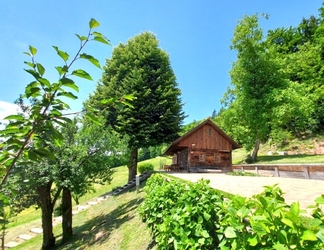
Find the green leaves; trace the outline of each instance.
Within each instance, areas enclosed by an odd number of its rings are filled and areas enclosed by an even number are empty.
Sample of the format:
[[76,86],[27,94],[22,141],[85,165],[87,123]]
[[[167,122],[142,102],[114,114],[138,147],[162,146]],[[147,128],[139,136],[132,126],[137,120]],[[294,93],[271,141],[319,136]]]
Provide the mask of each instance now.
[[76,71],[75,69],[72,73],[72,75],[79,76],[77,77],[83,78],[89,80],[93,80],[91,76],[85,71],[81,69],[77,69]]
[[[303,217],[297,202],[289,206],[283,202],[282,191],[277,185],[267,186],[264,192],[249,199],[238,196],[229,197],[225,200],[213,193],[204,181],[194,184],[183,183],[166,179],[160,175],[153,175],[147,182],[145,189],[146,199],[139,209],[140,216],[152,230],[159,248],[168,248],[170,242],[174,242],[175,248],[184,249],[189,246],[195,249],[211,249],[209,243],[222,249],[322,249],[324,241],[324,224],[322,220],[317,218]],[[323,217],[323,211],[319,216]],[[193,245],[199,243],[199,247]]]
[[29,56],[32,57],[35,55],[36,55],[37,51],[37,49],[30,45],[29,48],[29,52],[25,52],[23,53]]
[[98,32],[93,32],[92,35],[94,36],[93,39],[95,41],[97,41],[105,44],[110,45],[110,43],[108,39],[100,33]]
[[97,67],[101,69],[101,68],[100,64],[98,60],[92,56],[84,53],[82,53],[81,55],[80,53],[80,58],[88,60],[90,62]]
[[[82,52],[83,48],[90,39],[104,43],[109,44],[108,39],[98,32],[91,30],[101,25],[95,19],[91,19],[89,23],[90,30],[87,36],[76,35],[81,42],[79,50],[69,63],[70,57],[68,53],[60,49],[56,46],[53,47],[59,57],[64,61],[64,65],[55,67],[59,75],[58,81],[52,83],[45,77],[46,67],[40,63],[36,61],[35,57],[37,50],[34,46],[29,46],[29,51],[24,53],[30,57],[32,61],[24,63],[29,67],[25,71],[33,76],[35,80],[27,85],[24,94],[21,99],[21,103],[23,115],[12,115],[5,118],[11,122],[0,133],[1,137],[5,139],[1,146],[4,151],[0,151],[2,181],[0,186],[4,185],[9,175],[17,164],[21,162],[38,161],[43,158],[52,159],[53,156],[47,148],[47,143],[51,141],[58,145],[62,142],[63,138],[61,134],[53,124],[63,126],[70,120],[62,116],[62,111],[69,108],[68,104],[62,101],[59,97],[66,97],[74,100],[78,97],[65,89],[68,88],[78,92],[79,88],[74,81],[67,77],[68,72],[75,76],[90,80],[93,78],[83,69],[72,69],[74,62],[78,59],[85,59],[100,69],[99,61],[92,56]],[[32,98],[30,106],[23,103],[23,98]]]
[[72,79],[66,78],[62,78],[61,77],[60,82],[62,85],[62,86],[71,88],[76,91],[79,92],[79,88]]
[[99,22],[92,18],[91,19],[89,22],[89,28],[92,29],[97,27],[101,24]]
[[52,46],[56,51],[59,56],[65,61],[63,62],[67,62],[68,58],[69,60],[69,55],[65,52],[61,50],[56,46]]
[[218,245],[218,238],[214,235],[218,228],[217,224],[219,219],[218,214],[219,209],[214,205],[221,201],[221,197],[217,195],[215,191],[208,186],[207,181],[202,180],[195,184],[184,183],[172,180],[167,180],[160,175],[156,174],[148,179],[145,189],[147,196],[145,201],[139,209],[140,215],[152,230],[159,247],[167,249],[172,243],[175,249],[212,249]]
[[7,120],[18,120],[19,121],[24,120],[24,117],[21,115],[10,115],[2,119]]

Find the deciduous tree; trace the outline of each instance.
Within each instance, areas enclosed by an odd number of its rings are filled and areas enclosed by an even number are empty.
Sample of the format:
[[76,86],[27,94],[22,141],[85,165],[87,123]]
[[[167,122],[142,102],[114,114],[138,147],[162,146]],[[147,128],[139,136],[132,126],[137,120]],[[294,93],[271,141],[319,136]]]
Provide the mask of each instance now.
[[[84,78],[90,80],[92,79],[88,73],[82,69],[73,69],[72,67],[75,61],[79,59],[85,59],[100,68],[99,61],[92,56],[81,52],[86,44],[91,40],[98,41],[109,45],[109,41],[100,33],[92,30],[100,25],[96,20],[91,19],[89,23],[89,33],[85,36],[77,35],[80,41],[80,47],[73,58],[69,60],[69,54],[64,51],[60,50],[57,46],[53,46],[58,55],[64,62],[62,66],[57,66],[56,69],[59,75],[59,80],[52,83],[45,77],[45,68],[42,64],[37,62],[35,58],[37,51],[33,46],[29,46],[29,52],[25,53],[32,59],[25,64],[29,67],[25,69],[35,80],[26,86],[23,98],[32,98],[36,99],[35,103],[30,107],[29,113],[25,116],[19,114],[6,117],[5,119],[9,122],[4,129],[0,131],[0,137],[4,138],[0,146],[0,175],[1,179],[0,188],[1,190],[6,184],[8,178],[13,172],[16,166],[21,165],[32,164],[44,158],[53,158],[53,154],[46,147],[47,142],[44,138],[49,139],[60,145],[63,139],[57,128],[70,120],[62,115],[62,111],[70,108],[60,97],[65,97],[73,99],[77,98],[70,90],[78,91],[78,87],[72,78],[72,76]],[[51,249],[55,244],[55,238],[52,231],[52,220],[50,210],[51,204],[47,195],[42,196],[44,190],[47,193],[50,188],[50,181],[39,190],[46,213],[42,213],[43,237],[43,249]]]

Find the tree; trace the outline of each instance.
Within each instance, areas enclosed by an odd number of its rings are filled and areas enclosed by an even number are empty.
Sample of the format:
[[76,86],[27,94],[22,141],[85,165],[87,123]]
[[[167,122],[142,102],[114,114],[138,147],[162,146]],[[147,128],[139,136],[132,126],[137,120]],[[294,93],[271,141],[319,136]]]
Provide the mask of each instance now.
[[256,162],[260,142],[264,141],[268,139],[271,131],[271,124],[272,110],[274,106],[272,91],[282,87],[284,83],[279,72],[279,66],[276,62],[269,49],[263,41],[263,31],[258,25],[258,15],[246,16],[238,23],[235,29],[233,38],[231,48],[237,51],[237,60],[234,64],[230,72],[231,82],[232,86],[230,98],[234,93],[236,105],[236,114],[249,132],[249,137],[245,139],[247,149],[254,148],[252,158]]
[[53,145],[51,149],[55,155],[55,159],[49,161],[51,168],[54,173],[54,181],[58,189],[62,191],[62,222],[63,242],[68,240],[72,235],[72,196],[78,202],[78,198],[82,196],[92,188],[94,184],[106,184],[111,182],[113,171],[110,167],[114,161],[115,156],[113,152],[117,145],[115,136],[106,129],[102,129],[102,125],[97,125],[86,119],[79,121],[75,118],[72,123],[67,124],[62,130],[64,140],[61,145]]
[[258,17],[254,15],[246,16],[240,21],[235,30],[231,48],[237,50],[237,60],[234,64],[230,73],[232,86],[224,95],[223,102],[227,108],[217,118],[221,127],[249,150],[254,147],[252,159],[256,161],[259,144],[271,138],[280,144],[293,135],[299,137],[309,131],[315,131],[321,127],[323,114],[319,109],[323,105],[322,90],[322,58],[320,53],[322,44],[319,40],[324,41],[319,34],[319,22],[316,18],[304,19],[296,29],[291,27],[287,29],[281,28],[273,31],[269,31],[267,39],[263,39],[262,29],[258,25]]
[[[57,66],[56,69],[59,75],[59,81],[52,83],[45,77],[45,67],[41,64],[35,61],[35,57],[37,50],[32,46],[29,47],[29,52],[25,52],[32,60],[25,63],[29,68],[25,69],[35,80],[26,86],[24,98],[33,98],[37,100],[30,108],[29,112],[26,116],[20,115],[12,115],[5,118],[9,122],[4,129],[0,131],[0,137],[5,139],[0,145],[0,176],[2,180],[0,184],[1,194],[1,200],[6,201],[2,190],[6,183],[8,178],[13,172],[17,166],[24,166],[28,164],[32,164],[44,158],[53,158],[53,154],[43,146],[47,144],[45,138],[58,144],[64,139],[57,128],[70,120],[62,115],[62,111],[69,109],[68,105],[59,98],[63,96],[72,99],[78,98],[68,90],[78,91],[78,87],[70,77],[74,76],[92,80],[91,76],[85,71],[81,69],[72,70],[73,63],[79,59],[85,59],[100,68],[99,61],[90,55],[81,52],[86,44],[91,40],[109,44],[108,40],[98,32],[92,30],[100,25],[96,20],[91,19],[89,23],[89,33],[85,36],[76,35],[80,41],[80,47],[75,56],[69,62],[69,54],[61,50],[56,46],[53,47],[59,56],[64,62],[63,66]],[[52,231],[52,219],[49,213],[42,213],[43,239],[42,249],[51,249],[55,244],[55,238]],[[46,209],[50,209],[49,197],[43,194],[44,189],[47,192],[50,188],[49,182],[39,191],[40,197]],[[3,202],[0,202],[1,206],[0,208],[3,212]]]
[[119,44],[113,51],[111,59],[108,59],[104,68],[104,72],[95,92],[90,98],[89,103],[95,106],[100,103],[101,100],[114,97],[119,97],[128,94],[133,94],[134,98],[132,103],[132,107],[125,106],[123,110],[117,111],[117,107],[109,107],[103,111],[106,118],[106,123],[112,125],[115,130],[122,135],[127,135],[129,139],[128,144],[130,151],[129,174],[128,179],[130,180],[134,178],[137,172],[138,149],[158,145],[162,143],[168,143],[177,138],[181,123],[184,118],[180,96],[181,92],[177,85],[176,78],[170,64],[169,56],[166,52],[159,48],[159,43],[155,36],[151,33],[145,32],[128,41],[127,44]]
[[216,110],[214,109],[212,113],[211,119],[212,117],[212,119],[216,118],[217,114],[218,115]]
[[273,48],[281,65],[281,70],[288,82],[287,89],[281,99],[286,100],[287,103],[294,104],[290,106],[291,112],[287,112],[281,117],[279,126],[290,132],[295,136],[300,137],[306,133],[321,131],[324,123],[324,114],[323,110],[324,104],[323,93],[323,58],[324,52],[323,43],[324,39],[323,34],[324,23],[322,13],[323,9],[320,9],[320,17],[316,19],[313,15],[308,19],[303,18],[300,24],[295,28],[286,29],[282,28],[269,31],[267,40]]

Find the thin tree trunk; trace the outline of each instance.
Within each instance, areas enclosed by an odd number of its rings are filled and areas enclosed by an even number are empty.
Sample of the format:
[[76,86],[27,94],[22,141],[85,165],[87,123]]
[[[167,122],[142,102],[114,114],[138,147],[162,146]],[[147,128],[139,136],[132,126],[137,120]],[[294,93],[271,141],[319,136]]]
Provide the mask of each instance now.
[[62,229],[63,235],[62,242],[66,242],[69,238],[71,238],[73,234],[72,225],[72,200],[71,191],[67,188],[64,187],[63,189],[62,200]]
[[128,167],[129,173],[128,177],[128,181],[130,181],[136,177],[137,171],[138,152],[138,149],[136,148],[131,151],[130,159],[130,163]]
[[37,187],[37,192],[39,196],[41,206],[42,214],[42,220],[43,238],[42,249],[45,250],[49,250],[54,248],[55,244],[55,238],[53,234],[52,213],[53,215],[53,205],[51,199],[51,194],[50,192],[52,183],[47,183],[47,184]]
[[257,160],[258,151],[260,146],[260,140],[256,140],[255,145],[253,152],[252,157],[253,162],[256,162]]

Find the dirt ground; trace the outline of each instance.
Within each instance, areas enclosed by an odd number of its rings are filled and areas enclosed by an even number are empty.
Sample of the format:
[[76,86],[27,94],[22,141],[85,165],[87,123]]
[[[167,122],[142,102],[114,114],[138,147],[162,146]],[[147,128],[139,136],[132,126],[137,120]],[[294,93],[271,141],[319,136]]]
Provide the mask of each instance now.
[[285,194],[284,197],[287,204],[291,204],[293,202],[299,201],[302,209],[306,209],[309,205],[313,205],[316,198],[324,194],[324,180],[295,179],[294,178],[266,177],[233,176],[216,173],[178,173],[174,172],[169,174],[180,178],[194,182],[195,182],[202,178],[211,180],[210,186],[216,189],[228,192],[232,194],[237,194],[246,197],[251,197],[255,194],[261,193],[264,189],[263,187],[278,184]]

